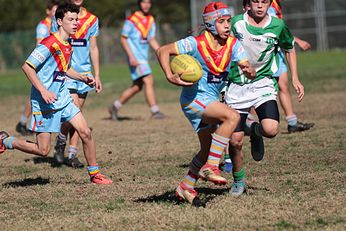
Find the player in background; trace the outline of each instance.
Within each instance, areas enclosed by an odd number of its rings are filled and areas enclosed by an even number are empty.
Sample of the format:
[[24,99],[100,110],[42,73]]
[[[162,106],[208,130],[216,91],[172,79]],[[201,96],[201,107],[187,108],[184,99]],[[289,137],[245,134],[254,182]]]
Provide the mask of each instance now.
[[277,135],[279,127],[279,112],[276,100],[278,89],[276,79],[271,76],[278,71],[277,58],[278,47],[285,52],[292,78],[292,83],[298,95],[298,100],[301,101],[304,95],[304,87],[300,82],[298,76],[296,59],[296,55],[294,47],[294,38],[290,31],[282,20],[271,16],[266,12],[273,0],[248,0],[249,10],[243,14],[235,16],[232,20],[232,34],[237,37],[248,54],[250,63],[256,70],[257,76],[254,80],[250,80],[232,63],[231,71],[229,77],[229,86],[225,96],[225,100],[227,105],[235,109],[240,113],[241,121],[234,132],[231,138],[231,142],[230,151],[233,164],[233,173],[234,181],[230,191],[231,195],[235,196],[239,196],[246,190],[245,171],[242,165],[243,153],[242,149],[243,143],[245,122],[250,109],[254,107],[261,123],[253,122],[250,129],[251,153],[254,159],[258,161],[262,159],[264,154],[264,145],[262,135],[268,138],[272,138]]
[[[197,198],[197,193],[194,188],[199,176],[216,184],[226,184],[227,180],[221,176],[220,171],[218,167],[223,151],[229,142],[231,135],[239,122],[239,114],[234,110],[223,103],[219,102],[219,92],[225,85],[225,80],[228,74],[231,61],[235,62],[238,67],[251,79],[255,77],[256,74],[254,69],[250,67],[243,48],[238,40],[230,35],[230,26],[231,12],[227,5],[221,2],[212,2],[205,6],[203,14],[203,18],[206,31],[201,35],[195,37],[191,36],[170,44],[161,47],[157,52],[160,64],[169,82],[176,85],[183,86],[180,98],[181,107],[185,115],[192,125],[198,136],[200,143],[200,150],[197,155],[193,157],[188,173],[176,189],[176,194],[179,198],[188,202],[196,206],[201,206],[201,201]],[[169,62],[169,57],[177,54],[187,54],[196,58],[202,66],[203,70],[203,76],[199,81],[193,84],[182,81],[178,74],[173,74]]]
[[66,82],[67,76],[74,79],[84,82],[89,85],[95,85],[95,79],[82,75],[70,67],[70,61],[73,50],[72,46],[68,42],[68,38],[77,31],[77,24],[79,8],[74,5],[69,3],[59,5],[55,15],[59,30],[43,40],[36,47],[22,66],[24,73],[32,84],[31,95],[31,101],[32,109],[31,130],[36,133],[36,143],[9,136],[5,131],[0,131],[0,153],[2,153],[7,149],[16,149],[31,154],[42,156],[47,156],[49,152],[51,143],[51,132],[60,132],[61,122],[69,121],[79,134],[83,142],[84,154],[88,164],[88,172],[91,182],[97,184],[111,184],[112,182],[100,173],[99,167],[96,161],[96,150],[94,141],[90,130],[84,117],[77,106],[76,107],[66,86]]
[[[40,43],[42,39],[47,38],[50,34],[51,22],[59,3],[59,0],[48,0],[47,3],[46,13],[47,17],[38,23],[38,24],[36,28],[36,45]],[[20,120],[16,126],[16,131],[22,135],[24,136],[32,134],[31,133],[31,131],[27,129],[26,124],[28,119],[31,115],[31,109],[30,98],[28,98],[25,103],[24,110],[21,115]]]
[[130,70],[132,81],[132,85],[124,91],[122,93],[118,99],[114,101],[112,105],[109,108],[109,112],[112,120],[118,120],[118,112],[123,105],[134,96],[144,88],[144,93],[146,101],[149,107],[153,119],[162,119],[166,117],[160,110],[156,100],[154,86],[154,77],[148,61],[149,45],[156,51],[159,47],[158,43],[155,37],[156,26],[154,18],[150,13],[150,10],[152,5],[151,0],[138,0],[138,5],[139,9],[126,19],[121,34],[121,44],[127,55],[129,68]]
[[[99,50],[97,44],[97,37],[99,33],[99,23],[98,18],[83,7],[83,0],[70,0],[71,3],[77,5],[79,9],[77,30],[75,34],[71,36],[70,42],[74,50],[71,61],[71,66],[78,72],[84,75],[95,78],[95,87],[91,87],[84,83],[70,79],[67,80],[67,88],[68,88],[76,106],[82,110],[86,100],[89,91],[96,90],[96,94],[102,91],[102,85],[100,76],[99,59]],[[64,123],[58,136],[57,136],[54,154],[54,158],[57,163],[60,164],[64,163],[64,155],[68,133],[70,134],[69,146],[67,150],[68,156],[67,165],[74,168],[83,168],[84,164],[77,158],[79,137],[73,128],[69,123]],[[52,31],[56,31],[56,23],[53,22]],[[91,73],[93,68],[94,75]]]
[[[284,54],[280,49],[279,56],[279,70],[272,76],[277,78],[278,82],[279,90],[279,100],[286,117],[285,117],[288,124],[287,128],[289,133],[303,131],[308,130],[314,126],[314,123],[303,123],[298,120],[297,116],[294,112],[291,96],[289,89],[288,70],[285,61]],[[282,13],[281,2],[280,0],[274,0],[268,10],[268,14],[275,17],[282,19],[283,15]],[[304,51],[310,50],[311,46],[308,42],[299,38],[295,36],[294,39],[296,44]],[[255,113],[250,113],[247,119],[247,126],[250,127],[252,122],[257,120],[257,116],[255,116]],[[243,0],[243,5],[245,10],[247,0]]]

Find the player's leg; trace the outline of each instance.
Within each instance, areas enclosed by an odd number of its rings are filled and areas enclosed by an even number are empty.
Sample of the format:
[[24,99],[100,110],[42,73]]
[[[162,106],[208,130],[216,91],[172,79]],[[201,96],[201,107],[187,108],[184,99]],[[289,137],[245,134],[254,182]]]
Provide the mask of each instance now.
[[214,183],[219,184],[226,184],[227,180],[221,176],[219,168],[220,161],[222,154],[224,150],[228,144],[231,136],[234,130],[237,126],[239,122],[240,118],[239,113],[233,109],[224,104],[217,101],[214,101],[207,106],[202,116],[202,122],[208,124],[220,124],[212,135],[212,139],[207,161],[205,165],[200,169],[199,176]]
[[297,117],[295,113],[294,114],[293,106],[289,89],[288,72],[281,72],[278,83],[279,87],[279,95],[280,103],[285,114],[288,125],[287,128],[289,133],[290,132],[296,132],[308,130],[315,125],[313,124],[315,123],[305,123],[299,122]]
[[184,200],[188,202],[197,207],[204,206],[199,199],[197,193],[194,189],[196,183],[199,177],[198,176],[199,171],[206,161],[207,161],[209,150],[211,143],[211,134],[215,129],[211,128],[207,128],[202,130],[198,132],[198,136],[200,144],[200,150],[197,155],[195,155],[190,164],[190,167],[188,172],[185,176],[183,180],[179,185],[176,190],[176,194],[179,199]]
[[[70,137],[69,143],[69,147],[67,149],[68,158],[67,161],[67,165],[74,168],[83,168],[84,166],[84,164],[80,162],[80,161],[77,156],[78,152],[78,148],[79,138],[78,134],[72,126],[69,131]],[[78,94],[78,99],[76,99],[76,102],[78,102],[76,105],[81,111],[84,106],[86,100],[87,94],[88,93],[83,93],[85,94]]]
[[82,141],[83,145],[84,155],[88,165],[88,172],[92,183],[101,184],[110,184],[113,182],[112,181],[108,179],[100,173],[99,166],[97,165],[96,158],[96,149],[94,140],[92,136],[90,128],[89,128],[85,119],[81,112],[75,114],[72,119],[68,120],[77,132]]
[[24,140],[9,136],[7,133],[1,132],[1,142],[4,147],[9,150],[15,149],[30,154],[42,156],[47,156],[49,153],[50,149],[51,133],[41,132],[43,133],[36,133],[36,143]]
[[122,92],[122,93],[119,98],[120,99],[115,100],[111,106],[109,107],[109,111],[112,120],[118,120],[118,112],[123,105],[135,95],[142,90],[143,85],[143,81],[141,77],[140,79],[134,80],[131,86]]
[[144,92],[147,103],[149,105],[151,113],[152,113],[152,118],[157,119],[161,119],[165,118],[165,116],[161,111],[160,113],[159,107],[157,104],[155,95],[154,84],[154,77],[152,74],[146,75],[148,76],[143,77],[144,87]]
[[[62,123],[60,131],[56,138],[56,142],[54,148],[54,159],[56,163],[57,164],[61,165],[62,164],[65,162],[65,150],[67,139],[68,134],[70,130],[72,127],[70,123],[69,122],[65,122],[63,123]],[[70,94],[72,98],[75,105],[79,108],[79,103],[77,91],[74,89],[70,89]]]
[[28,130],[26,125],[27,123],[28,118],[30,118],[31,114],[31,105],[30,98],[28,97],[25,102],[24,110],[23,111],[21,115],[20,120],[16,126],[16,131],[22,135],[24,135],[23,136],[32,134],[33,133],[29,130]]

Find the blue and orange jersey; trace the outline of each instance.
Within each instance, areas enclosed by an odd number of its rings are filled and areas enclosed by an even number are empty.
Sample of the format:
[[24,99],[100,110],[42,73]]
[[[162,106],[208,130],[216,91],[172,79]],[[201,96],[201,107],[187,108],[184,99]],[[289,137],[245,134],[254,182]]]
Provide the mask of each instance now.
[[36,40],[41,40],[49,36],[51,31],[51,25],[52,21],[51,18],[47,17],[45,19],[39,22],[36,28]]
[[187,54],[196,58],[200,63],[203,69],[203,74],[201,79],[193,85],[189,87],[184,87],[182,94],[186,97],[193,97],[197,94],[205,94],[218,97],[219,93],[224,86],[227,77],[230,70],[230,65],[231,61],[238,62],[243,62],[247,60],[247,57],[245,52],[239,41],[235,38],[230,36],[227,40],[226,44],[219,50],[214,50],[211,45],[210,33],[206,32],[203,34],[196,37],[190,36],[175,43],[176,49],[178,54]]
[[155,32],[156,28],[154,17],[151,15],[143,15],[140,11],[136,11],[130,16],[126,19],[120,36],[127,38],[128,43],[132,53],[138,62],[147,61],[148,57],[149,49],[149,41],[155,36]]
[[274,16],[280,19],[282,19],[283,16],[282,11],[281,4],[281,0],[273,0],[271,5],[268,10],[268,14],[271,14],[269,15]]
[[[99,21],[97,17],[88,11],[84,8],[81,8],[82,16],[78,15],[78,21],[77,32],[73,35],[71,35],[70,42],[74,49],[73,55],[72,56],[71,65],[77,72],[86,74],[87,73],[91,73],[92,68],[91,64],[90,55],[90,38],[95,37],[99,35]],[[58,29],[55,16],[52,23],[52,32],[56,32]]]
[[41,95],[33,85],[32,87],[31,96],[31,100],[33,108],[33,112],[42,112],[61,109],[67,105],[71,100],[70,94],[65,85],[66,77],[67,79],[66,73],[70,66],[70,61],[72,53],[72,46],[66,41],[61,40],[61,39],[56,32],[41,41],[27,59],[26,63],[35,69],[39,80],[47,90],[56,94],[57,100],[51,104],[46,104]]

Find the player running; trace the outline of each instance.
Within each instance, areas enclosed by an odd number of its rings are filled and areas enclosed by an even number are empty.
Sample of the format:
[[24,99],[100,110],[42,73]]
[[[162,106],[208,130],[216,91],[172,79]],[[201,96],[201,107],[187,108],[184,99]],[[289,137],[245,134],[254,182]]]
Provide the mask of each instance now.
[[[218,167],[222,153],[229,142],[231,136],[239,121],[239,115],[236,111],[219,101],[219,93],[225,85],[225,80],[228,74],[231,61],[234,61],[247,76],[251,79],[255,77],[255,73],[254,69],[250,67],[243,49],[239,41],[235,38],[230,36],[230,26],[231,12],[227,5],[221,2],[212,2],[205,6],[203,14],[203,19],[206,30],[202,35],[195,37],[191,36],[173,43],[164,46],[159,49],[157,53],[161,66],[169,82],[176,85],[183,86],[180,98],[181,107],[185,115],[192,125],[198,135],[200,143],[200,151],[192,160],[189,171],[183,180],[176,189],[176,194],[179,198],[188,202],[196,206],[202,205],[194,188],[199,176],[216,184],[226,184],[227,180],[221,176],[220,171]],[[201,63],[203,70],[203,76],[199,81],[193,84],[181,80],[178,74],[173,74],[169,62],[169,57],[177,54],[187,54],[193,56]]]
[[296,61],[296,55],[294,47],[294,40],[293,36],[285,24],[282,20],[266,14],[272,0],[248,0],[249,10],[243,14],[237,16],[232,19],[232,34],[236,36],[248,54],[250,63],[256,70],[258,76],[253,80],[247,79],[233,62],[229,78],[229,86],[225,96],[225,100],[227,105],[235,109],[240,113],[241,121],[231,137],[231,147],[230,152],[232,157],[234,182],[230,191],[231,195],[238,196],[242,194],[246,189],[245,176],[245,171],[242,165],[243,153],[242,148],[245,122],[250,108],[254,107],[259,118],[260,123],[254,122],[251,126],[250,138],[251,140],[251,154],[255,160],[262,160],[264,153],[264,147],[262,135],[268,138],[272,138],[277,135],[279,126],[279,112],[276,100],[278,89],[276,79],[271,76],[278,71],[278,47],[284,51],[286,55],[291,73],[293,86],[298,94],[298,100],[301,101],[304,95],[304,87],[300,82],[298,77]]
[[66,81],[67,76],[82,81],[91,86],[95,84],[95,79],[80,74],[70,67],[70,59],[73,51],[72,47],[67,41],[69,37],[77,31],[77,16],[80,9],[72,4],[66,3],[59,6],[55,14],[58,27],[58,31],[43,40],[34,50],[27,59],[22,68],[27,77],[32,84],[31,99],[32,111],[31,130],[36,132],[36,143],[18,139],[10,136],[4,131],[0,131],[0,153],[2,153],[7,149],[16,149],[31,154],[42,156],[47,156],[50,150],[51,132],[60,132],[61,122],[68,121],[76,130],[83,141],[84,154],[88,164],[88,171],[91,183],[100,184],[111,184],[112,182],[100,173],[99,167],[96,162],[96,150],[94,141],[90,130],[84,117],[80,111],[75,105],[66,86]]
[[[70,42],[74,50],[71,61],[71,66],[78,72],[84,75],[95,78],[95,86],[91,87],[82,82],[71,79],[67,79],[67,87],[69,90],[75,104],[78,107],[82,110],[86,100],[89,91],[96,90],[96,94],[102,92],[102,85],[100,77],[99,58],[99,52],[97,44],[97,37],[99,34],[99,23],[98,18],[83,7],[83,0],[70,0],[71,3],[77,5],[79,8],[77,30],[75,34],[71,36]],[[64,123],[58,136],[57,136],[54,154],[55,161],[59,164],[64,164],[64,155],[67,136],[70,132],[70,137],[69,146],[67,150],[68,156],[67,165],[74,168],[83,168],[84,164],[80,162],[77,156],[78,152],[78,145],[79,137],[73,128],[69,123]],[[56,30],[56,23],[53,22],[52,32]],[[92,73],[92,68],[93,66],[94,76]]]
[[135,12],[126,19],[121,34],[121,44],[127,55],[129,68],[131,73],[132,85],[120,94],[119,99],[115,100],[109,108],[109,112],[112,120],[118,120],[118,112],[123,105],[135,95],[142,90],[144,85],[144,92],[147,103],[150,108],[150,110],[153,119],[162,119],[166,117],[160,110],[156,102],[154,87],[154,76],[152,75],[152,71],[148,62],[149,45],[156,51],[159,47],[158,43],[155,37],[156,26],[154,18],[150,13],[151,5],[152,5],[151,0],[138,0],[138,6],[140,10]]

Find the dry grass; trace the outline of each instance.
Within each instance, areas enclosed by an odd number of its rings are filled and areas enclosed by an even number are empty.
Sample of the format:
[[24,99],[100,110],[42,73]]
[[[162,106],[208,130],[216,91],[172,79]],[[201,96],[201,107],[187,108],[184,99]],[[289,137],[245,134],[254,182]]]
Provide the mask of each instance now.
[[[316,126],[312,131],[296,134],[284,134],[286,122],[281,123],[281,134],[273,140],[266,140],[267,150],[265,158],[261,163],[254,162],[249,155],[249,146],[246,142],[246,154],[245,162],[249,187],[248,195],[238,198],[233,198],[228,195],[228,187],[217,187],[203,182],[199,183],[197,189],[207,204],[206,208],[198,209],[186,204],[178,204],[174,196],[174,190],[186,171],[190,159],[198,150],[197,138],[180,111],[177,101],[177,91],[163,91],[169,99],[176,98],[176,102],[161,104],[162,110],[171,117],[162,121],[150,120],[147,106],[142,103],[128,103],[120,113],[128,118],[120,122],[113,122],[106,119],[108,115],[103,107],[93,107],[94,96],[90,97],[85,113],[97,142],[98,159],[104,173],[114,180],[114,185],[103,187],[89,185],[86,170],[76,170],[66,167],[56,168],[51,165],[52,158],[40,158],[14,151],[8,151],[1,157],[0,184],[0,219],[3,230],[84,230],[91,228],[98,230],[120,230],[124,229],[145,230],[167,229],[172,230],[202,230],[209,229],[228,230],[232,229],[251,230],[303,229],[308,230],[345,230],[346,226],[345,174],[346,170],[345,151],[346,144],[345,109],[346,95],[342,92],[306,96],[304,104],[295,105],[303,120],[310,120],[316,122]],[[8,129],[12,134],[17,117],[18,109],[1,104],[0,109],[3,113],[0,127]],[[19,99],[9,98],[9,102],[13,103]]]

